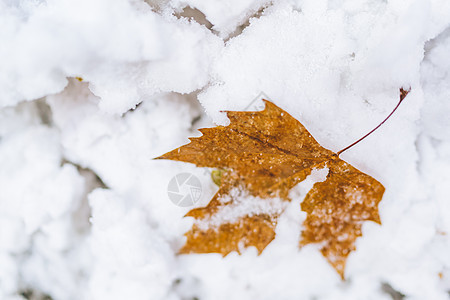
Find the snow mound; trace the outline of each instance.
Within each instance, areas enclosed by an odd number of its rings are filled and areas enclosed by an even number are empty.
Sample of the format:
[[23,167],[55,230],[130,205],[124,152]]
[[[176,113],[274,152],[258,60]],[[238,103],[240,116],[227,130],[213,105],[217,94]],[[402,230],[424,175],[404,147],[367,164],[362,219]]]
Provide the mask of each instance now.
[[[443,0],[388,1],[262,0],[229,1],[204,0],[59,0],[0,1],[0,298],[9,300],[44,299],[272,299],[447,299],[450,288],[450,172],[450,55],[450,2]],[[217,254],[177,255],[194,220],[183,217],[192,207],[176,207],[167,196],[168,183],[179,173],[191,173],[201,181],[201,196],[196,207],[206,206],[217,190],[208,169],[171,161],[151,159],[189,142],[188,137],[201,135],[196,129],[229,122],[222,110],[259,110],[262,98],[268,98],[299,120],[323,146],[337,152],[375,127],[397,105],[400,86],[412,90],[395,114],[376,132],[341,157],[387,187],[380,208],[382,226],[368,221],[347,263],[344,283],[314,245],[297,248],[305,214],[300,211],[300,203],[313,184],[324,179],[327,170],[316,171],[291,191],[289,203],[273,199],[262,205],[258,199],[241,194],[243,209],[236,213],[224,210],[220,220],[233,220],[249,213],[281,211],[275,239],[260,256],[254,247],[223,257]],[[184,11],[189,8],[198,14],[190,19]]]

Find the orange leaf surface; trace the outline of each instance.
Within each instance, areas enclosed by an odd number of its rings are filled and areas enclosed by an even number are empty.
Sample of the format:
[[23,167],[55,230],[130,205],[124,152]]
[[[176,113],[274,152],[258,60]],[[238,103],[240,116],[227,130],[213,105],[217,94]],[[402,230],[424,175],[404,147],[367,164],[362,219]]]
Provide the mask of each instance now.
[[302,181],[315,169],[328,168],[329,172],[325,181],[315,183],[301,204],[301,209],[307,213],[303,231],[301,235],[300,246],[312,243],[319,243],[323,255],[343,278],[345,262],[349,253],[355,249],[355,239],[361,235],[362,222],[369,220],[379,223],[378,206],[385,189],[378,181],[338,158],[337,154],[321,146],[299,121],[271,102],[265,100],[265,107],[263,111],[250,112],[228,111],[229,125],[201,129],[202,137],[190,138],[191,142],[163,155],[158,159],[167,159],[193,163],[200,167],[220,168],[224,170],[221,177],[219,190],[207,206],[191,210],[187,215],[197,219],[192,228],[186,233],[187,241],[179,253],[220,253],[224,255],[253,245],[261,253],[274,238],[277,220],[289,199],[289,190]]

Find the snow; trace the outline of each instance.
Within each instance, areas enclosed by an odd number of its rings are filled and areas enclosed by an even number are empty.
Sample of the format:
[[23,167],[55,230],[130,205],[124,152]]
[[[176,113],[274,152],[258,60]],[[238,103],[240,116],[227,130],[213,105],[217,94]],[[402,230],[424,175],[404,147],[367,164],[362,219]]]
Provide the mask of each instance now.
[[198,222],[195,223],[200,229],[205,231],[209,228],[216,228],[223,224],[227,223],[232,224],[238,222],[243,218],[247,216],[263,215],[276,216],[283,212],[287,203],[279,198],[263,199],[249,195],[243,191],[235,188],[230,191],[228,195],[220,197],[220,202],[224,204],[234,200],[231,204],[222,206],[213,215]]
[[180,8],[188,7],[196,9],[201,13],[203,13],[205,17],[212,25],[212,30],[217,31],[219,36],[225,39],[228,38],[241,28],[238,27],[244,25],[249,18],[257,14],[259,10],[263,9],[271,3],[267,0],[252,0],[230,1],[226,1],[214,0],[210,1],[194,0],[173,0],[168,3],[176,10]]
[[0,25],[2,29],[0,36],[5,41],[0,48],[1,89],[3,94],[1,106],[13,105],[23,100],[30,100],[62,91],[67,84],[67,77],[80,77],[89,82],[93,92],[105,101],[99,106],[106,111],[120,114],[133,107],[147,97],[157,93],[171,91],[187,93],[200,88],[208,82],[208,66],[222,42],[198,24],[184,20],[176,21],[175,17],[164,18],[151,11],[150,7],[143,2],[122,0],[112,1],[102,0],[88,1],[34,1],[34,7],[27,2],[25,14],[20,13],[21,4],[8,1],[0,3]]
[[[450,2],[443,0],[384,1],[362,0],[277,0],[273,1],[137,0],[46,0],[0,1],[0,299],[26,299],[31,292],[57,299],[390,299],[386,285],[409,299],[448,299],[450,284],[450,116]],[[196,206],[205,206],[218,189],[210,179],[210,170],[178,162],[151,159],[188,142],[188,137],[201,135],[196,129],[229,122],[222,110],[254,109],[263,94],[299,120],[324,147],[337,152],[375,127],[397,105],[400,86],[412,90],[396,112],[378,131],[342,155],[343,159],[380,181],[387,189],[379,207],[382,226],[366,221],[356,249],[348,258],[344,283],[321,255],[316,244],[297,249],[304,214],[299,205],[314,182],[323,180],[327,170],[316,171],[292,190],[290,204],[271,199],[273,205],[261,207],[250,195],[239,198],[245,205],[235,216],[224,211],[224,219],[237,218],[251,210],[283,209],[276,230],[276,238],[260,256],[254,247],[223,257],[218,254],[177,255],[194,220],[182,217],[191,209],[175,206],[167,197],[167,184],[177,173],[192,173],[202,182],[202,195]],[[182,14],[187,6],[211,23],[211,29]]]

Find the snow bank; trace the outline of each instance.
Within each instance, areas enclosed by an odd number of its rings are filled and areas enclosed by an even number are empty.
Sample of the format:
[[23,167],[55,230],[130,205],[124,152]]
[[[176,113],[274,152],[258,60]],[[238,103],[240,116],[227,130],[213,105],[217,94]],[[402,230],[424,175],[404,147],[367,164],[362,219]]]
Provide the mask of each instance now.
[[[0,1],[0,299],[26,299],[41,294],[57,299],[389,299],[402,294],[408,299],[448,299],[450,284],[450,207],[448,199],[450,176],[450,99],[450,4],[445,0],[413,1],[262,1],[202,1],[198,0],[144,1],[128,0]],[[202,195],[196,206],[205,206],[217,190],[207,170],[187,164],[151,159],[188,142],[188,137],[199,135],[196,128],[228,122],[222,110],[257,109],[260,97],[267,97],[301,121],[323,146],[337,152],[377,125],[396,106],[400,86],[413,89],[394,116],[366,140],[343,154],[342,158],[382,182],[387,191],[380,205],[381,225],[366,223],[356,251],[349,256],[346,272],[347,281],[343,282],[314,245],[297,249],[304,214],[298,207],[314,181],[323,180],[323,173],[315,173],[294,189],[277,226],[277,237],[259,257],[255,248],[223,257],[217,254],[176,255],[193,220],[182,217],[190,208],[176,207],[167,197],[167,183],[178,173],[189,172],[201,179]],[[210,29],[182,15],[186,6],[195,9],[213,25]]]
[[92,91],[103,99],[101,106],[103,110],[115,113],[122,113],[133,107],[146,97],[161,92],[173,91],[183,93],[187,93],[200,88],[208,82],[208,70],[212,55],[221,44],[220,40],[196,23],[191,23],[186,20],[177,21],[175,17],[163,18],[152,11],[144,2],[119,0],[115,1],[98,0],[94,1],[85,0],[77,1],[64,0],[43,2],[8,2],[0,4],[0,37],[4,42],[0,49],[0,90],[3,96],[0,103],[2,107],[12,105],[24,100],[31,100],[62,91],[67,84],[67,77],[79,77],[89,82]]

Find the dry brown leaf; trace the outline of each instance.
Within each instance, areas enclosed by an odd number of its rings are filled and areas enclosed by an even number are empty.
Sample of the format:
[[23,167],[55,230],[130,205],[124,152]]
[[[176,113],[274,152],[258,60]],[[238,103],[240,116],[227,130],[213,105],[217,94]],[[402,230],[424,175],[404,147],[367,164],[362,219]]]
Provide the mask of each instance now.
[[[191,210],[187,215],[195,218],[196,222],[186,234],[187,241],[179,253],[220,253],[224,256],[233,251],[239,251],[245,247],[254,246],[261,253],[275,237],[275,229],[278,217],[283,211],[283,202],[289,201],[289,190],[308,176],[312,170],[327,167],[329,171],[326,181],[315,184],[301,205],[301,209],[307,213],[301,240],[300,246],[312,243],[320,243],[322,254],[343,278],[346,258],[355,247],[355,239],[361,235],[362,221],[372,220],[379,223],[378,206],[384,192],[384,187],[372,177],[363,173],[342,160],[333,152],[322,147],[311,135],[302,124],[286,112],[271,102],[265,100],[265,107],[263,111],[252,112],[228,111],[229,125],[201,129],[202,137],[190,138],[190,143],[163,155],[158,159],[168,159],[192,163],[200,167],[222,168],[219,190],[207,206]],[[222,219],[223,211],[235,217]],[[272,199],[281,199],[278,203]]]

